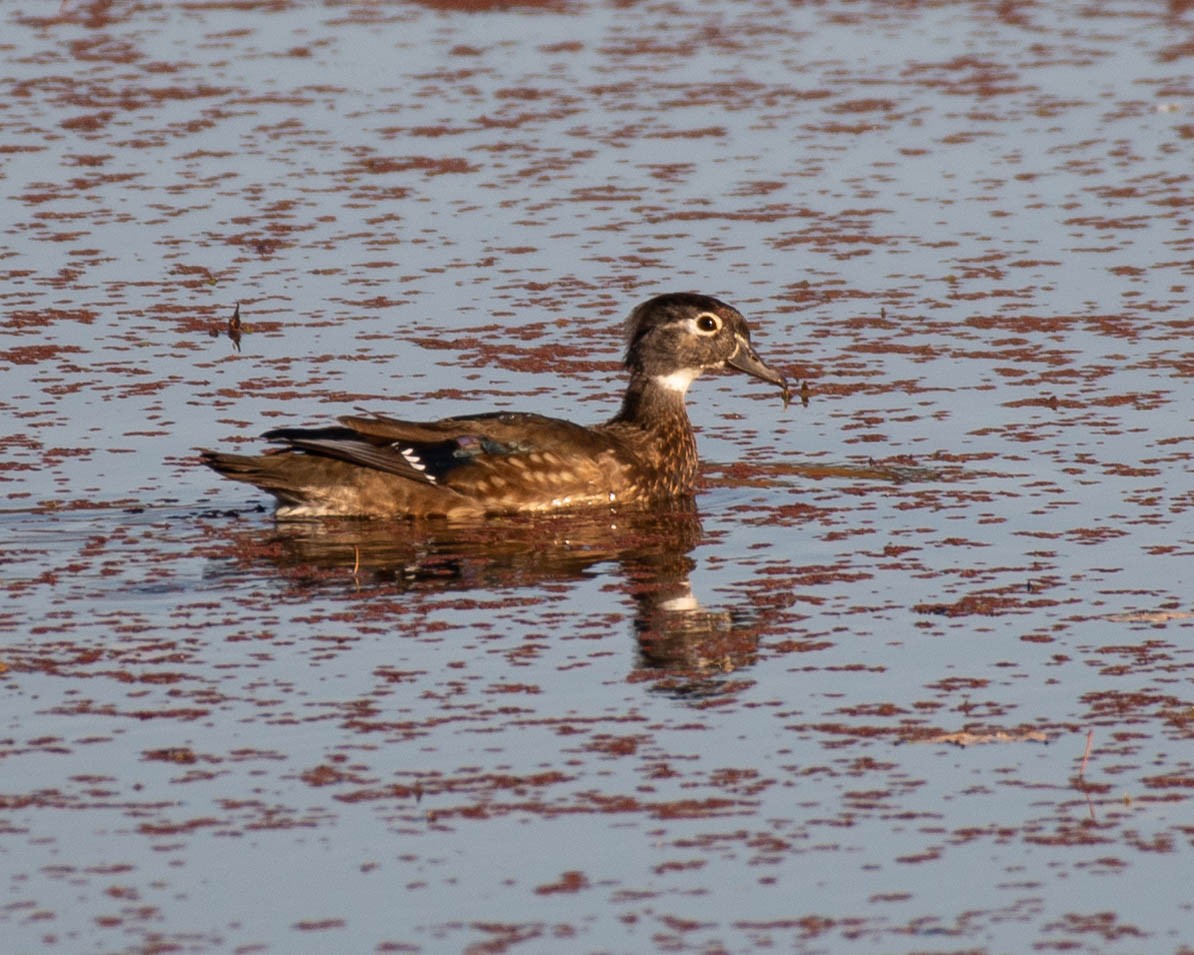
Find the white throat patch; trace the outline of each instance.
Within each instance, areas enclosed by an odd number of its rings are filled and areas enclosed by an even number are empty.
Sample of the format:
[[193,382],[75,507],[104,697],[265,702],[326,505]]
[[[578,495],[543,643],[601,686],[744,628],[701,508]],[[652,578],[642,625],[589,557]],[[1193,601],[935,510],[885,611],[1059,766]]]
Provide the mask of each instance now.
[[653,379],[656,384],[665,389],[676,392],[682,395],[686,393],[690,385],[700,375],[700,370],[688,368],[676,371],[667,375],[658,376]]

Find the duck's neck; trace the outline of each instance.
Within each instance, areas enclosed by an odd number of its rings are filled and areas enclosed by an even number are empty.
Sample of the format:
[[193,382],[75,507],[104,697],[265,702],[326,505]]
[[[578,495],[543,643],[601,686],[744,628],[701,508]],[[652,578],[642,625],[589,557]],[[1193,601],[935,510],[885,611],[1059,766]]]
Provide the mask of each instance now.
[[695,438],[685,408],[685,393],[693,376],[674,376],[664,379],[637,375],[631,378],[620,412],[606,427],[624,434],[629,444],[637,448],[655,475],[659,493],[669,495],[690,492],[694,487],[698,466]]
[[620,411],[613,421],[636,427],[645,431],[670,430],[680,427],[691,434],[691,430],[685,406],[685,396],[692,377],[679,373],[665,378],[654,378],[641,375],[633,376],[627,388]]

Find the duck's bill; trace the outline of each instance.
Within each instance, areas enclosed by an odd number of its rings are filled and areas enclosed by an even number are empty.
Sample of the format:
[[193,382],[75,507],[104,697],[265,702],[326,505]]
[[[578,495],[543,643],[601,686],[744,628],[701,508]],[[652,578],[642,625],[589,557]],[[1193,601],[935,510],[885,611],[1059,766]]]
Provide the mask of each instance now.
[[748,341],[739,337],[739,347],[734,356],[727,360],[729,366],[759,379],[781,387],[785,406],[789,403],[790,395],[788,382],[782,374],[761,360]]

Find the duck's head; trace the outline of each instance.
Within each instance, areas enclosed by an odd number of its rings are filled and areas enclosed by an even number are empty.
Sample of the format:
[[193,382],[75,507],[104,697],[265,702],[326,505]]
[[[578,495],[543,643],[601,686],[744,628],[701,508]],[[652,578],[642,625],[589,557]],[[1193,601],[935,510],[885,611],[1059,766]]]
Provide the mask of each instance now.
[[692,293],[668,293],[651,298],[634,309],[626,321],[627,350],[624,362],[632,376],[651,380],[660,387],[683,394],[701,372],[728,366],[780,387],[787,403],[789,393],[787,380],[781,373],[761,360],[751,344],[749,328],[743,314],[716,298]]

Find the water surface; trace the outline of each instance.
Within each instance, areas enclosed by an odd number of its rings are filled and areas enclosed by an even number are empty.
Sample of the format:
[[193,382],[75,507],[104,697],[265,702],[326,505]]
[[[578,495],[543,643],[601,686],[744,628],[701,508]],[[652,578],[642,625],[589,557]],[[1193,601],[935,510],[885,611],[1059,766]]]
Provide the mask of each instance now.
[[[1188,3],[386,3],[67,2],[9,6],[3,15],[2,202],[0,530],[3,800],[4,935],[10,951],[819,952],[1191,951],[1192,630],[1191,171],[1194,12]],[[276,527],[261,496],[196,466],[195,447],[259,447],[259,432],[367,407],[412,418],[511,407],[596,422],[618,406],[619,321],[638,300],[671,289],[700,289],[741,307],[766,358],[807,383],[807,402],[783,409],[771,388],[730,375],[701,379],[690,396],[705,465],[697,500],[648,515],[611,513],[433,529],[347,522]]]

